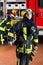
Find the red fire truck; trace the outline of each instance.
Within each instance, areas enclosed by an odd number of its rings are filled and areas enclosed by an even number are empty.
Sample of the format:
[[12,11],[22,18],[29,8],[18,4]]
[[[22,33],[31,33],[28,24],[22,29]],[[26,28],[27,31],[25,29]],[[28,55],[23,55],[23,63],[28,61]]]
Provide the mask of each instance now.
[[34,19],[36,23],[39,30],[39,35],[43,35],[43,0],[26,0],[26,8],[31,8],[34,12]]

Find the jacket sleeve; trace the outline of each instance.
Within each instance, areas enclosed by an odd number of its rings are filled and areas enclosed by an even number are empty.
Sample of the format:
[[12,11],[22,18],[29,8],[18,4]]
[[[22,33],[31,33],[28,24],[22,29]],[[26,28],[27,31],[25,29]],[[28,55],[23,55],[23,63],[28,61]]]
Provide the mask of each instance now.
[[39,34],[39,32],[35,21],[34,20],[32,24],[36,29],[36,33]]
[[32,26],[34,27],[33,32],[34,30],[33,35],[33,40],[34,46],[38,46],[39,40],[38,41],[38,36],[39,30],[38,32],[37,26],[35,22],[34,21]]
[[6,30],[8,31],[9,30],[11,26],[10,21],[6,21],[5,25],[6,23]]
[[20,28],[19,25],[19,23],[15,24],[10,28],[10,29],[8,33],[8,41],[13,41],[14,38],[17,37],[18,32]]
[[14,31],[12,26],[8,32],[8,41],[13,41],[14,35]]

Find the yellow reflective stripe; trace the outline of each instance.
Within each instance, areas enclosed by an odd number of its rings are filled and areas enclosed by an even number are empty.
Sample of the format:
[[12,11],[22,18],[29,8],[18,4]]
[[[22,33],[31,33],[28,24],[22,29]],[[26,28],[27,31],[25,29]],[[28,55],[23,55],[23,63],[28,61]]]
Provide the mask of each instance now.
[[14,24],[20,21],[21,20],[14,20]]
[[27,28],[25,26],[23,29],[23,35],[25,40],[27,40]]
[[15,39],[17,36],[15,32],[14,37]]
[[2,28],[4,28],[4,30],[6,30],[6,26]]
[[8,32],[10,29],[7,29]]
[[19,48],[19,52],[23,52],[22,53],[24,52],[23,48]]
[[34,42],[38,43],[38,39],[34,39]]
[[24,53],[24,43],[23,46],[18,48],[18,51]]
[[3,44],[4,41],[3,36],[1,33],[1,43]]
[[[31,44],[29,49],[26,49],[26,45],[25,48],[25,53],[28,54],[32,52],[32,46]],[[18,48],[17,51],[20,52],[24,53],[24,44],[23,46]]]
[[8,32],[8,35],[12,37],[14,37],[14,34],[10,32]]
[[12,25],[16,22],[13,20],[10,21],[11,26],[14,26]]
[[1,26],[2,22],[3,24],[6,19],[7,18],[5,18],[0,24]]
[[10,22],[7,22],[7,24],[10,24]]
[[20,65],[20,59],[18,57],[18,65]]
[[25,53],[28,54],[32,52],[32,46],[31,44],[29,49],[26,49],[25,47]]
[[1,27],[0,28],[1,31],[5,31],[5,28]]
[[33,37],[33,35],[31,39],[32,41]]

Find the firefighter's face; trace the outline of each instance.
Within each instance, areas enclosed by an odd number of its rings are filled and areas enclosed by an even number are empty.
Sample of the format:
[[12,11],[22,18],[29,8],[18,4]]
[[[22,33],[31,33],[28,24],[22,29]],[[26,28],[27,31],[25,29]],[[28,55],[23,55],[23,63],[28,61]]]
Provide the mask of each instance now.
[[26,16],[29,20],[30,19],[32,18],[32,13],[30,12],[26,14]]

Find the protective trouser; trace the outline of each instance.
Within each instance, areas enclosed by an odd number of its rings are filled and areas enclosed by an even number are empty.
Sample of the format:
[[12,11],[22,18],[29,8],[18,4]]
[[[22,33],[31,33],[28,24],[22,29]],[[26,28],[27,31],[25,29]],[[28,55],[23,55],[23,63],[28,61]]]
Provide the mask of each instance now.
[[30,58],[31,54],[28,54],[20,53],[18,58],[17,65],[29,65]]

